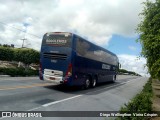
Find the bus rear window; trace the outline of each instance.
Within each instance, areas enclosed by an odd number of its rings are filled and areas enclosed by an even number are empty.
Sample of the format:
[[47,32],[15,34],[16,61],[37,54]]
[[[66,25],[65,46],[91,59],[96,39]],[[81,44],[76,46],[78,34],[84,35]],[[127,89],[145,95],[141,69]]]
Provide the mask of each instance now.
[[71,47],[71,35],[61,34],[49,34],[49,33],[45,35],[43,39],[42,45],[46,45],[57,46],[67,47]]

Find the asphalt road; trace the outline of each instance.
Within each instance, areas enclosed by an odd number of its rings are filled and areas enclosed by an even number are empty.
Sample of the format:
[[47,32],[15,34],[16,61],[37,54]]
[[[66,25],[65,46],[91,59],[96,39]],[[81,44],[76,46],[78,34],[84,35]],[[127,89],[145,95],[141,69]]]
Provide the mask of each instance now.
[[[126,103],[139,92],[142,90],[143,86],[147,81],[148,78],[122,75],[123,76],[118,76],[116,83],[107,83],[99,85],[96,88],[85,90],[75,87],[68,88],[58,85],[56,85],[42,81],[39,80],[38,77],[0,77],[0,111],[118,111],[123,104]],[[53,120],[57,120],[66,119],[66,118],[62,117],[56,117],[50,118],[45,117],[47,118],[41,118],[41,120],[45,120],[44,119],[48,120],[52,119]],[[88,118],[82,117],[87,120],[98,119],[105,120],[108,118],[100,117],[93,117],[95,118],[90,117]],[[76,117],[72,118],[68,117],[67,118],[67,120],[81,120],[82,118],[81,117]],[[0,118],[6,120],[10,118]],[[34,118],[24,118],[30,120]],[[40,119],[39,117],[37,120]]]

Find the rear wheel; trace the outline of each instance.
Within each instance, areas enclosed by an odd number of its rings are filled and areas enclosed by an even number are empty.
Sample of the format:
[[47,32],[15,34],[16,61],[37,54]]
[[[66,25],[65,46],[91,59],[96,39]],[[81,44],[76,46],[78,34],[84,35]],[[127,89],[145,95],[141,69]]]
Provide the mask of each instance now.
[[86,78],[84,85],[84,88],[87,89],[89,88],[91,83],[89,78]]
[[92,80],[91,85],[92,89],[93,88],[96,86],[97,82],[97,78],[95,76]]
[[112,82],[115,82],[116,80],[116,75],[114,75],[113,78]]

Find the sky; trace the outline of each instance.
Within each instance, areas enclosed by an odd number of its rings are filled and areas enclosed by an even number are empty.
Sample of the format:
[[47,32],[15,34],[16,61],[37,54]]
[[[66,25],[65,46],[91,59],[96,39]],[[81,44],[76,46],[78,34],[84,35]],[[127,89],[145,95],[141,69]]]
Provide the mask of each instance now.
[[150,76],[147,72],[147,67],[145,67],[146,59],[140,56],[141,48],[141,44],[136,42],[136,40],[139,36],[136,32],[137,25],[139,24],[142,19],[140,18],[139,13],[142,12],[143,8],[142,2],[146,0],[6,0],[2,1],[2,0],[0,2],[0,44],[13,44],[17,47],[22,47],[22,40],[20,39],[26,38],[24,45],[26,47],[33,48],[37,50],[40,50],[41,43],[43,35],[47,32],[57,32],[55,31],[71,32],[75,33],[104,48],[109,50],[117,55],[121,64],[121,68],[138,73],[144,76]]

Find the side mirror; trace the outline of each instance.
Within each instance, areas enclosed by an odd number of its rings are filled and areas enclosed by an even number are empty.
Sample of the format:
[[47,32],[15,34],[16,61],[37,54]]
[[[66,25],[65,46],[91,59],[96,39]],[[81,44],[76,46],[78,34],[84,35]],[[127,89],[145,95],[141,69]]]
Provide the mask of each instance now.
[[119,62],[118,64],[119,70],[121,68],[121,64]]

